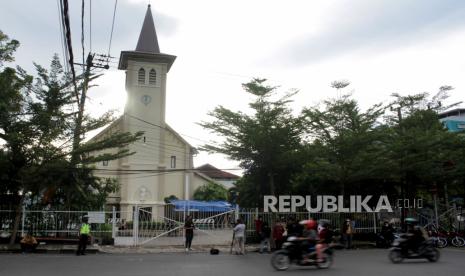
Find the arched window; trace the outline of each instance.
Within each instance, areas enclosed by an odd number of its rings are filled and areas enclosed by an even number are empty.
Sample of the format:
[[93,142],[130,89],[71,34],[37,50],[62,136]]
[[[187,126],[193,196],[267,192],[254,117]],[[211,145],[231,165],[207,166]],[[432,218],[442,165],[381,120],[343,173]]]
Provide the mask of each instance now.
[[145,83],[145,70],[142,68],[140,68],[138,72],[138,84],[140,85],[144,85]]
[[156,73],[155,69],[151,69],[149,73],[149,85],[151,85],[155,86],[156,84]]

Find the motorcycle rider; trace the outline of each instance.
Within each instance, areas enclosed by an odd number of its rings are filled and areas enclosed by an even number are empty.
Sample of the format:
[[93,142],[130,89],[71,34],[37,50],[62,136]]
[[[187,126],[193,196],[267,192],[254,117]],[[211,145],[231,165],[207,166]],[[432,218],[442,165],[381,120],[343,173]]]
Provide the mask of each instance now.
[[309,220],[305,220],[300,222],[300,224],[305,226],[302,236],[297,239],[298,240],[303,241],[302,243],[303,259],[305,263],[308,259],[308,254],[315,250],[315,247],[318,240],[317,226],[317,222],[315,220],[311,219]]
[[326,248],[329,243],[331,243],[332,237],[332,232],[330,228],[330,224],[322,219],[318,227],[318,234],[319,238],[318,242],[316,246],[316,250],[317,254],[318,262],[322,262],[323,260],[322,255],[322,251]]
[[418,222],[416,219],[412,218],[406,218],[405,221],[407,225],[407,246],[405,250],[411,250],[415,253],[418,253],[418,250],[421,244],[428,239],[428,235],[426,231],[420,226],[419,227]]

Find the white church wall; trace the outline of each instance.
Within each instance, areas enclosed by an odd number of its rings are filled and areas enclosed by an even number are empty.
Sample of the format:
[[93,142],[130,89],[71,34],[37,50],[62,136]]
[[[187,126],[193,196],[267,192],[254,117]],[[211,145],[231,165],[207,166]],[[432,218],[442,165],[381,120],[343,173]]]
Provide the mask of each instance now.
[[170,173],[165,175],[165,182],[164,197],[167,197],[171,195],[175,195],[178,199],[184,199],[184,187],[185,187],[184,183],[185,179],[184,172],[177,172],[175,173]]

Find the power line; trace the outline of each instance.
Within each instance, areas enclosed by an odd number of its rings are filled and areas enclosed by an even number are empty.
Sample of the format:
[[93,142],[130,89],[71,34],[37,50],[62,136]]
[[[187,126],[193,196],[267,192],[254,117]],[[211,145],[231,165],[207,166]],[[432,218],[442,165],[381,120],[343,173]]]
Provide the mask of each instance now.
[[217,170],[213,169],[199,169],[195,168],[187,169],[113,169],[95,168],[91,168],[93,170],[97,171],[118,172],[132,172],[149,173],[170,172],[183,172],[187,171],[192,172],[215,172],[219,170],[223,171],[232,170],[243,170],[240,168],[217,168]]
[[82,55],[82,65],[83,75],[85,71],[85,51],[84,40],[85,36],[84,29],[84,22],[85,4],[85,0],[81,0],[82,4],[81,9],[81,37]]
[[[129,117],[140,121],[156,127],[167,131],[166,127],[163,127],[159,125],[152,123],[137,117],[126,113],[124,113],[124,116],[128,116]],[[199,138],[195,138],[195,137],[180,133],[177,134],[183,135],[187,137],[188,137],[201,141],[205,143],[210,143],[209,141],[203,140]]]
[[[202,139],[187,135],[188,134],[179,133],[178,134],[194,139],[199,141],[205,143],[209,144],[211,142]],[[143,128],[146,129],[154,129],[152,130],[159,129],[155,127],[145,126],[137,124],[133,124],[129,123],[130,125]],[[167,131],[166,128],[165,130]]]
[[114,10],[113,15],[111,31],[110,36],[108,51],[107,55],[110,56],[110,52],[111,48],[112,39],[114,27],[115,17],[116,13],[117,3],[119,1],[115,0]]
[[60,35],[60,39],[62,51],[63,59],[63,63],[65,74],[66,76],[69,72],[68,58],[65,42],[64,22],[62,7],[61,1],[57,0],[58,17],[59,23]]
[[76,75],[74,67],[74,59],[72,47],[71,36],[71,32],[69,16],[69,7],[68,0],[62,0],[63,2],[63,10],[64,20],[66,32],[66,43],[68,50],[69,56],[69,60],[68,60],[71,70],[73,82],[74,85],[77,92],[77,90]]
[[92,52],[92,0],[89,0],[89,52]]

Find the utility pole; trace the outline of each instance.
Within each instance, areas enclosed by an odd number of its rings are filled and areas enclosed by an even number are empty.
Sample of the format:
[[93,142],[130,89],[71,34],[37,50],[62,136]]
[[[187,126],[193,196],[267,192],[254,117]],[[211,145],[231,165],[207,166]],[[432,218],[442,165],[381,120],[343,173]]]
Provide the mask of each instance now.
[[[108,61],[111,56],[101,55],[96,55],[101,58],[97,58],[97,63],[94,63],[94,58],[96,54],[89,53],[86,60],[86,64],[73,63],[77,65],[85,66],[85,69],[83,77],[83,82],[81,88],[82,92],[79,96],[79,91],[75,91],[76,95],[77,95],[78,113],[77,115],[73,138],[73,150],[71,158],[71,164],[73,168],[79,163],[79,154],[76,153],[77,148],[78,149],[81,142],[82,132],[82,124],[85,108],[85,102],[86,100],[91,68],[109,69]],[[107,62],[104,66],[102,62]]]
[[[78,112],[76,120],[76,123],[74,131],[73,142],[73,150],[71,160],[71,164],[73,168],[79,161],[79,154],[76,153],[76,151],[79,147],[81,141],[82,123],[84,112],[85,107],[85,103],[87,95],[88,84],[90,75],[90,70],[93,64],[94,55],[89,53],[86,60],[84,76],[83,83],[81,88],[82,92],[81,91],[80,98],[77,90],[78,99],[77,97],[78,103]],[[77,65],[82,65],[81,63]]]

